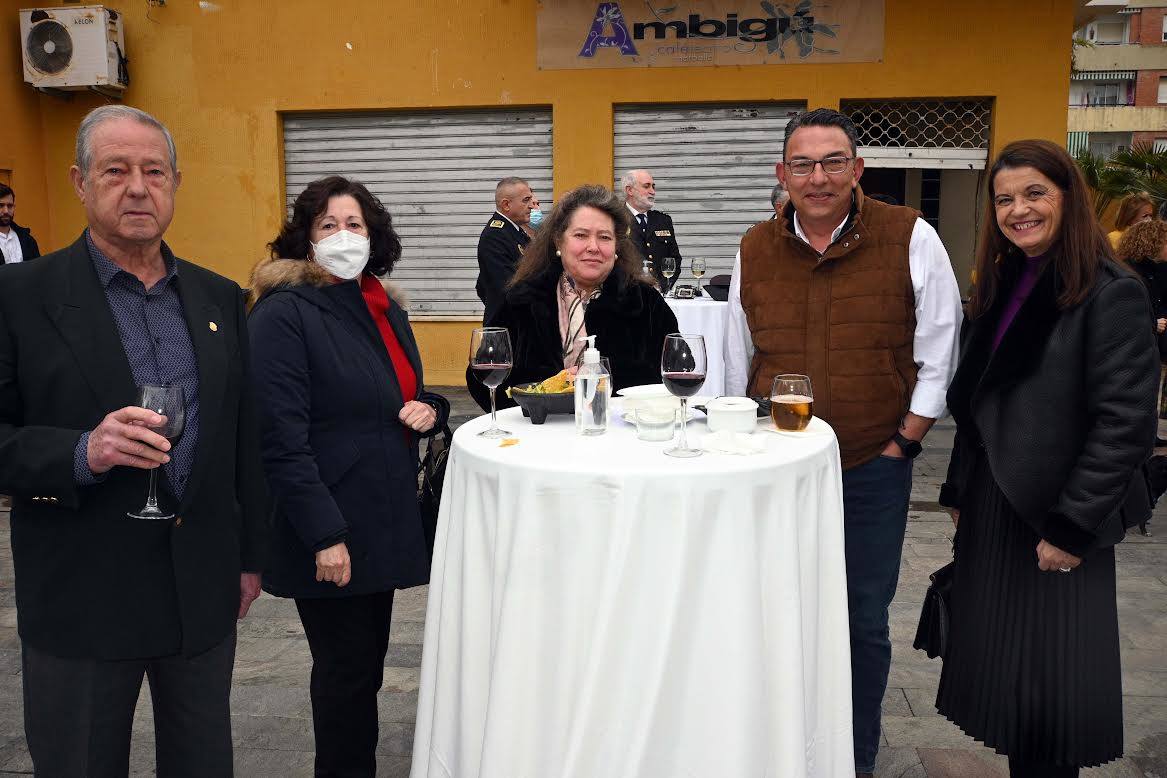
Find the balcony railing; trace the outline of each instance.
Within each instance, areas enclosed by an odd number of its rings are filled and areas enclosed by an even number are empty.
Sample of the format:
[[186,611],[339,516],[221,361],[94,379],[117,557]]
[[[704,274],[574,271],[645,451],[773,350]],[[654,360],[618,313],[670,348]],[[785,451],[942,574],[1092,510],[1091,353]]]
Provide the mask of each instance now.
[[1069,107],[1102,107],[1125,106],[1131,106],[1135,105],[1134,100],[1128,97],[1124,97],[1104,96],[1106,97],[1089,97],[1070,101]]

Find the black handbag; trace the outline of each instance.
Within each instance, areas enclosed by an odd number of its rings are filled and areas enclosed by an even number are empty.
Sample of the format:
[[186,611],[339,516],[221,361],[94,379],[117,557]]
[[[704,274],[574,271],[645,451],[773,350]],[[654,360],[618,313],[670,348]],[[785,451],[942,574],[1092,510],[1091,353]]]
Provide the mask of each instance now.
[[951,562],[930,574],[931,583],[925,595],[913,647],[924,651],[929,658],[944,657],[948,645],[950,624],[950,596],[955,562]]
[[447,424],[439,433],[429,438],[426,452],[419,465],[417,498],[427,547],[431,560],[434,547],[438,515],[445,474],[453,434]]

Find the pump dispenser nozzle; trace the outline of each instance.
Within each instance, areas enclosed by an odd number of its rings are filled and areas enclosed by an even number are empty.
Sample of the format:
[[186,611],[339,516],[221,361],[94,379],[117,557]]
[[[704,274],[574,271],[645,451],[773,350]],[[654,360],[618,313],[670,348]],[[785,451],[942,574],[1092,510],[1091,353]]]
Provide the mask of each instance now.
[[588,346],[583,355],[583,360],[584,364],[599,364],[600,360],[600,353],[595,346],[595,335],[591,335],[578,340],[582,341],[586,341]]

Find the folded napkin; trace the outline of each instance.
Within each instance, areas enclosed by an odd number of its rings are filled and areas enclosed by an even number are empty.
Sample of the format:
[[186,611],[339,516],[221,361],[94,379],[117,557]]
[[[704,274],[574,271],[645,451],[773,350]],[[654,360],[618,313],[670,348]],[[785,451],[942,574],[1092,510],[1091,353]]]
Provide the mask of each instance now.
[[704,435],[701,442],[701,447],[705,452],[739,455],[749,455],[761,453],[765,450],[765,441],[761,435],[722,430]]

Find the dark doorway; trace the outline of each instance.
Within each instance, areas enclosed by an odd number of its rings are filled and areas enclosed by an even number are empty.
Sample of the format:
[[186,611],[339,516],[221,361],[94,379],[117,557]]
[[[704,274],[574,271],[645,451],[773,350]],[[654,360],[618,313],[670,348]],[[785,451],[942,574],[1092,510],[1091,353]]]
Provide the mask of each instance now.
[[906,170],[899,168],[875,168],[867,167],[860,178],[860,185],[866,195],[881,194],[895,198],[896,202],[901,205],[905,204],[906,190]]

